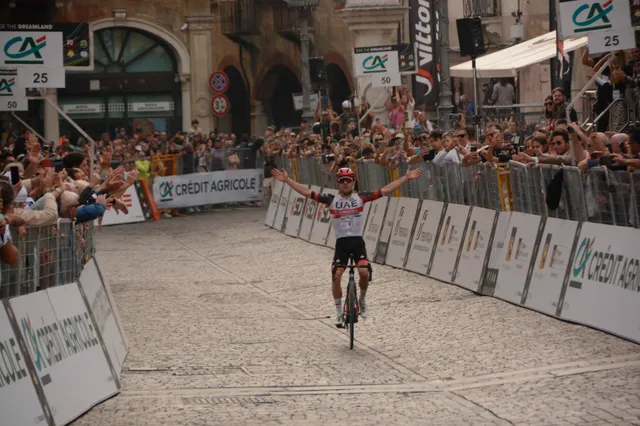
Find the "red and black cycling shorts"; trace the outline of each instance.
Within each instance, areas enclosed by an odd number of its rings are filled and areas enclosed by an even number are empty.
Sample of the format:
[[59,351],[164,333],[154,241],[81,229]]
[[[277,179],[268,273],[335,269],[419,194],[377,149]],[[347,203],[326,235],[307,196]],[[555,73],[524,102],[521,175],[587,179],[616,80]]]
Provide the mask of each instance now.
[[360,236],[354,236],[350,237],[343,237],[336,240],[335,250],[333,258],[334,260],[332,265],[334,270],[339,269],[345,269],[349,262],[350,257],[354,259],[358,266],[365,266],[369,265],[364,238]]

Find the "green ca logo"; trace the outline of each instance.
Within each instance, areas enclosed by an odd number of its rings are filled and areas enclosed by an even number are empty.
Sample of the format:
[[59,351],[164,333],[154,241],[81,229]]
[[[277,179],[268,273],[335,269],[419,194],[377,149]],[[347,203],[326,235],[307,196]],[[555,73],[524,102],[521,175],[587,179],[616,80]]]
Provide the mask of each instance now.
[[44,63],[40,50],[46,46],[46,34],[38,38],[17,36],[7,41],[4,47],[4,51],[5,55],[12,59],[3,61],[6,64],[27,64],[31,65],[42,64]]
[[572,17],[573,23],[580,28],[575,29],[575,32],[582,32],[605,29],[612,28],[611,22],[607,15],[613,10],[612,0],[608,0],[603,4],[597,2],[590,5],[588,4],[584,4],[576,9]]
[[12,88],[15,84],[15,78],[0,78],[0,96],[14,96]]
[[174,181],[169,181],[167,182],[161,182],[159,186],[161,198],[161,201],[169,201],[173,199],[173,195],[172,194],[174,185]]
[[369,73],[382,72],[386,72],[386,67],[385,65],[388,60],[388,54],[382,56],[376,55],[367,57],[363,62],[362,65],[365,70],[365,72]]
[[588,262],[592,255],[593,246],[596,240],[595,238],[584,238],[581,243],[577,250],[575,257],[573,268],[573,273],[574,277],[582,276],[584,274],[584,270]]

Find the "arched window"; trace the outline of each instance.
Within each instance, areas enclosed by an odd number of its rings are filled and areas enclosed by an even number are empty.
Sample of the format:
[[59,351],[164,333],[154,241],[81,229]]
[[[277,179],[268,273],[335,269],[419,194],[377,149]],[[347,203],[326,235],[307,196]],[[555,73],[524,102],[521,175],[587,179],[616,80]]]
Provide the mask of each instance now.
[[149,72],[158,73],[166,72],[171,73],[177,73],[177,64],[173,55],[166,44],[148,33],[129,28],[108,28],[94,33],[94,50],[95,65],[93,73],[145,73]]

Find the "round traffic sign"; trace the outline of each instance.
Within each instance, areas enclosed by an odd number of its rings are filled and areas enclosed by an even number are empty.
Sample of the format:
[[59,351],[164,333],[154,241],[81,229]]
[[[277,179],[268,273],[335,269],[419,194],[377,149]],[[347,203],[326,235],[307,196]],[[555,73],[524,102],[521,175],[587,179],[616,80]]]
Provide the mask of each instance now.
[[213,99],[211,105],[213,114],[219,117],[226,115],[229,110],[230,104],[228,98],[223,94],[216,94]]
[[210,87],[214,93],[222,93],[226,91],[228,87],[229,83],[229,79],[225,72],[217,71],[211,74],[210,81]]

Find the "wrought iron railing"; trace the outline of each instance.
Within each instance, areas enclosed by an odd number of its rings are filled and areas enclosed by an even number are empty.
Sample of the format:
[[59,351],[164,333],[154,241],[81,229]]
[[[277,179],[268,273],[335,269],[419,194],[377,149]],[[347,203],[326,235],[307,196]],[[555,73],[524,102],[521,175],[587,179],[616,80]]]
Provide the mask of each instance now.
[[463,12],[465,18],[476,17],[484,18],[501,16],[500,0],[463,0]]
[[281,33],[291,33],[291,34],[299,32],[300,24],[299,12],[295,8],[291,8],[283,1],[273,5],[273,12],[274,28],[276,32]]
[[220,0],[218,2],[222,33],[226,35],[250,35],[259,33],[258,18],[258,12],[255,0]]

